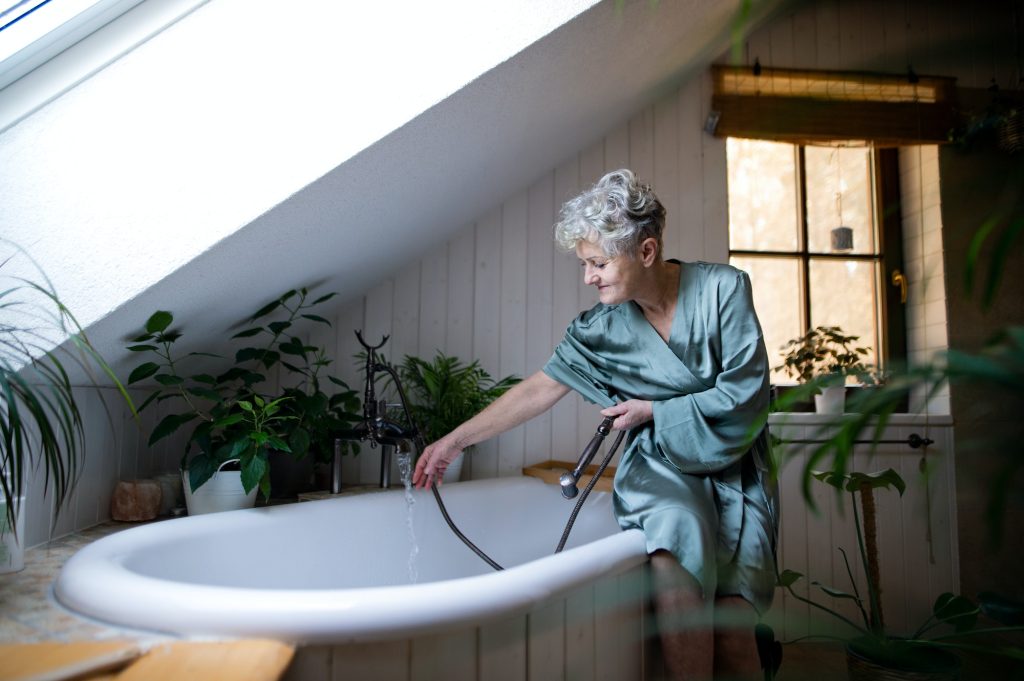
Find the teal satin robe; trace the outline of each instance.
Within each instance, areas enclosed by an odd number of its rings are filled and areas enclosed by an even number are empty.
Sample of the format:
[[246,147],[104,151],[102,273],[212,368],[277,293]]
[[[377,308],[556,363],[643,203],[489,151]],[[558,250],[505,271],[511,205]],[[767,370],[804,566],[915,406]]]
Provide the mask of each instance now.
[[652,400],[654,419],[630,431],[614,480],[614,508],[622,528],[640,527],[646,534],[648,551],[668,549],[701,584],[706,595],[741,595],[762,612],[770,605],[775,579],[774,557],[777,532],[777,507],[774,490],[766,478],[767,428],[762,425],[769,401],[768,360],[746,273],[727,265],[682,262],[678,298],[669,340],[665,343],[634,302],[610,306],[598,304],[575,319],[543,370],[547,375],[602,407],[630,399]]

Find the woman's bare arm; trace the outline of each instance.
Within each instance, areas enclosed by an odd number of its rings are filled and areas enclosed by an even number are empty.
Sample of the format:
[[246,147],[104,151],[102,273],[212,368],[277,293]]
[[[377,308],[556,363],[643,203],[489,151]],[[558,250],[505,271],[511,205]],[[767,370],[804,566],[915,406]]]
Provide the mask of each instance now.
[[435,480],[439,482],[444,470],[469,446],[494,437],[532,418],[549,409],[569,392],[569,388],[559,383],[542,372],[538,371],[510,389],[480,412],[434,443],[430,444],[419,457],[413,478],[413,484],[420,488],[428,487]]

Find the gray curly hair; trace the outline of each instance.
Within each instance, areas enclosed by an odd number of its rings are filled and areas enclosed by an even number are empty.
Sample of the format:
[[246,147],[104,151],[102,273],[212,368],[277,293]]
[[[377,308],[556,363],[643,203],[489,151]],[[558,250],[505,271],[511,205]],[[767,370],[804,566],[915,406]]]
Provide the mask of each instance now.
[[582,239],[599,245],[608,256],[615,257],[622,254],[635,255],[641,243],[648,238],[655,238],[661,254],[665,214],[665,210],[650,186],[639,182],[632,170],[620,169],[606,174],[593,186],[563,205],[554,232],[555,241],[563,250],[572,251]]

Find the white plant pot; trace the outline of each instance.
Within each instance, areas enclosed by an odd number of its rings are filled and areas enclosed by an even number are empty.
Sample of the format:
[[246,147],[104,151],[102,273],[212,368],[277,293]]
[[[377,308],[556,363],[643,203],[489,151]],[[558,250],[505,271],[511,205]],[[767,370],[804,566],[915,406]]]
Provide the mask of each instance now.
[[7,506],[6,501],[0,499],[0,574],[17,572],[24,568],[24,552],[23,548],[24,534],[25,496],[20,496],[17,503],[18,511],[16,516],[14,529],[10,526],[7,516]]
[[814,396],[816,412],[820,414],[840,414],[844,413],[845,405],[845,385],[840,384],[822,388],[821,393]]
[[181,472],[184,489],[186,506],[189,515],[195,515],[248,508],[252,508],[255,504],[258,487],[254,487],[247,495],[243,489],[240,471],[227,471],[221,470],[226,464],[239,461],[235,459],[224,462],[211,478],[193,492],[190,485],[188,468]]
[[460,480],[464,459],[466,455],[465,452],[449,465],[442,477],[444,483],[450,483],[457,482]]

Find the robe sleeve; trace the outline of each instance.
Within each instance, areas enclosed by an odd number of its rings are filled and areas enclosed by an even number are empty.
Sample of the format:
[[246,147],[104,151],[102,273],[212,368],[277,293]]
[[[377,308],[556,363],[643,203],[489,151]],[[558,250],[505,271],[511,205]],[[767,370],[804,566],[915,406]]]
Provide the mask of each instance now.
[[555,349],[552,356],[542,369],[546,375],[580,394],[588,401],[604,408],[614,405],[616,401],[609,386],[609,381],[605,371],[602,367],[603,359],[580,338],[585,332],[585,316],[581,315],[570,324],[563,339]]
[[749,279],[745,273],[733,269],[733,275],[718,279],[717,292],[707,291],[704,300],[713,307],[705,311],[709,350],[719,358],[721,368],[712,387],[707,390],[653,402],[654,426],[654,445],[683,472],[708,472],[727,467],[746,452],[761,429],[769,402],[768,359],[759,323],[754,310]]

